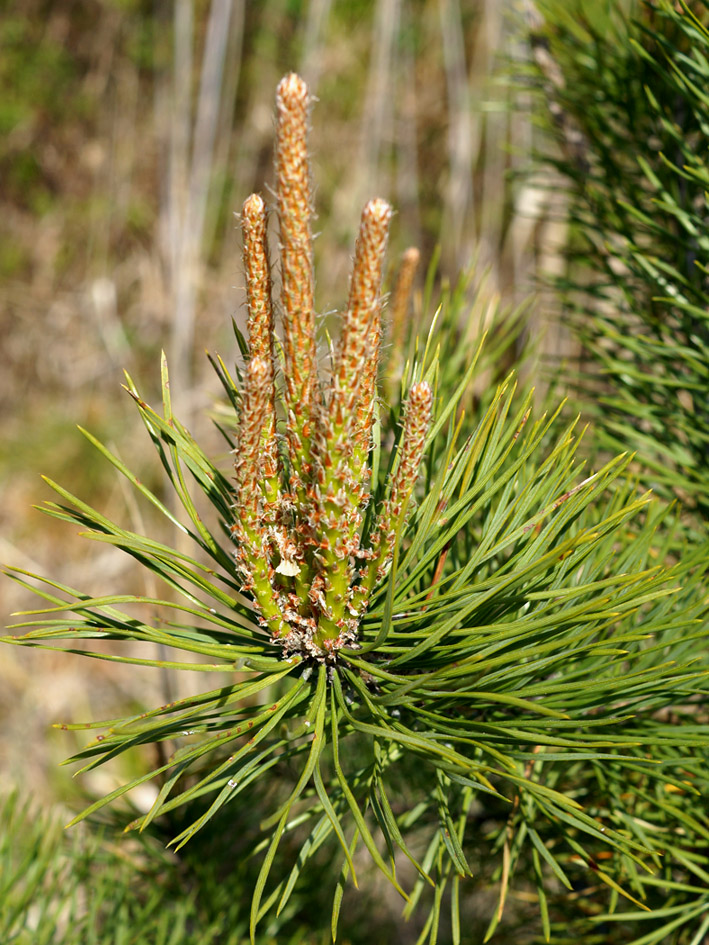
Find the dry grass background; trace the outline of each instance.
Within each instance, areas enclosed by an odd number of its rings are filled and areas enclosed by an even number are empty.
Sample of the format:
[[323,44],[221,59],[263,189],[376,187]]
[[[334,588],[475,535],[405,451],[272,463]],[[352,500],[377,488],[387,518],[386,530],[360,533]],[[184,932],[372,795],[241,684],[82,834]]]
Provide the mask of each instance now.
[[[140,578],[118,552],[86,541],[29,507],[52,496],[38,476],[46,473],[108,514],[139,529],[142,516],[107,463],[102,463],[75,429],[78,422],[107,442],[159,492],[162,484],[147,436],[120,385],[126,367],[150,400],[157,397],[160,347],[167,350],[178,411],[209,450],[223,450],[206,414],[219,394],[203,350],[234,358],[230,319],[244,316],[239,237],[235,213],[252,190],[267,193],[272,177],[273,95],[279,77],[293,68],[305,76],[315,96],[311,138],[318,219],[316,305],[323,314],[340,307],[346,297],[349,266],[360,208],[371,195],[386,197],[396,208],[390,259],[412,243],[421,248],[424,268],[440,243],[440,279],[451,279],[475,262],[470,317],[484,322],[497,301],[515,305],[532,291],[540,270],[552,267],[564,235],[557,222],[559,190],[537,187],[519,175],[530,163],[535,134],[524,94],[508,78],[529,55],[515,0],[174,0],[7,0],[0,25],[6,55],[0,69],[0,207],[5,223],[0,253],[0,403],[0,559],[97,593],[135,589]],[[71,797],[67,776],[55,766],[74,747],[70,736],[46,734],[52,721],[109,717],[127,703],[156,704],[202,681],[164,679],[153,671],[78,660],[74,656],[5,648],[0,652],[0,755],[5,772],[46,799]],[[31,602],[6,580],[0,589],[3,615]],[[86,790],[102,790],[126,769],[84,781]],[[541,330],[545,315],[538,308],[534,330]]]

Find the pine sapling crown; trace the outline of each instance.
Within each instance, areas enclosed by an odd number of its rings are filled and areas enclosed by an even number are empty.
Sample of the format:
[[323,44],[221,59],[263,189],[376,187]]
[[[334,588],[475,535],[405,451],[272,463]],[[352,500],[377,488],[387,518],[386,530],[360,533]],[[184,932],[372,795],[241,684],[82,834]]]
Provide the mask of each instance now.
[[[272,906],[280,924],[299,877],[325,865],[333,886],[331,936],[336,941],[343,887],[371,862],[414,909],[429,901],[421,940],[435,941],[447,888],[453,929],[461,929],[460,911],[478,908],[471,877],[488,889],[493,869],[500,869],[500,899],[485,940],[499,923],[516,872],[537,887],[544,940],[551,940],[547,894],[572,885],[565,873],[582,857],[592,877],[644,910],[640,864],[663,857],[675,876],[670,850],[687,823],[695,822],[702,783],[698,755],[709,747],[709,735],[675,723],[707,682],[695,645],[706,637],[706,563],[701,550],[664,569],[659,514],[627,475],[633,458],[625,453],[582,475],[575,426],[556,413],[533,419],[533,392],[520,396],[509,379],[473,399],[472,376],[500,362],[500,342],[470,351],[458,332],[466,300],[457,292],[409,363],[400,354],[417,253],[409,250],[394,297],[390,374],[406,391],[387,412],[377,410],[377,372],[382,336],[382,272],[391,216],[386,200],[373,199],[362,212],[346,308],[324,372],[318,373],[307,137],[308,90],[298,75],[284,78],[277,93],[276,203],[280,224],[281,296],[272,290],[264,199],[254,194],[244,202],[242,217],[249,354],[238,385],[220,360],[212,360],[239,419],[227,434],[234,471],[217,467],[173,413],[166,361],[162,368],[162,411],[148,406],[129,377],[127,383],[178,501],[178,515],[112,452],[87,432],[88,439],[153,509],[195,544],[196,557],[113,520],[49,479],[61,501],[47,503],[46,513],[124,551],[169,589],[163,596],[116,593],[98,597],[20,568],[9,569],[13,579],[42,598],[39,606],[22,614],[8,643],[55,648],[57,639],[81,640],[86,656],[187,673],[219,673],[217,687],[108,721],[62,724],[61,728],[103,730],[75,754],[82,773],[150,742],[161,746],[151,767],[87,806],[74,823],[154,778],[161,780],[151,807],[128,826],[140,830],[181,807],[188,815],[172,843],[181,848],[229,804],[260,829],[242,838],[232,818],[221,822],[239,859],[263,854],[252,892],[250,938]],[[101,650],[105,640],[142,645],[141,655]],[[409,520],[424,450],[428,480]],[[213,525],[194,501],[194,489],[215,511]],[[155,644],[179,655],[180,659],[155,658]],[[404,859],[416,870],[411,890],[403,869]],[[325,842],[335,847],[340,869],[325,854]]]

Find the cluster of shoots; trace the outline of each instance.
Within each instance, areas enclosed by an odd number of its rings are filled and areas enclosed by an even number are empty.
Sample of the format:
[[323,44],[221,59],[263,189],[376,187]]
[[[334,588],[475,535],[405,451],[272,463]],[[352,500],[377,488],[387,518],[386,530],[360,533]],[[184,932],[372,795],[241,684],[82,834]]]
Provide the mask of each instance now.
[[305,82],[292,73],[280,82],[277,92],[276,195],[280,237],[282,339],[275,339],[275,308],[269,266],[266,205],[260,195],[251,195],[243,205],[242,220],[248,318],[249,356],[244,375],[240,423],[236,441],[234,521],[231,528],[240,575],[253,600],[260,623],[285,652],[332,664],[341,647],[356,647],[358,626],[374,588],[387,574],[417,479],[432,411],[432,390],[425,380],[412,385],[407,398],[396,465],[383,498],[364,537],[363,528],[371,491],[371,454],[377,402],[377,378],[382,336],[382,273],[392,210],[382,198],[369,201],[362,212],[346,308],[340,318],[339,340],[330,348],[328,369],[319,374],[314,301],[312,203],[307,144],[309,96]]

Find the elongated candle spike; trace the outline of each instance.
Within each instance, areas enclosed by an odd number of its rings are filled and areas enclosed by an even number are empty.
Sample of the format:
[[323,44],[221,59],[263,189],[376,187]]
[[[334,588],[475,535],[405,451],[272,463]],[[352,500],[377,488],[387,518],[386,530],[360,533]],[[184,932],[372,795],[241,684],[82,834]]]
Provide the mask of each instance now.
[[269,368],[264,358],[254,357],[248,363],[243,394],[243,403],[235,455],[236,503],[242,523],[252,528],[258,525],[259,500],[261,496],[262,460],[261,439],[263,427],[270,407]]
[[415,275],[420,261],[420,251],[415,247],[410,247],[404,251],[401,257],[399,268],[388,311],[390,328],[390,341],[394,352],[400,352],[405,343],[407,318]]
[[277,88],[276,196],[280,228],[281,288],[283,327],[286,432],[289,474],[288,492],[294,498],[295,528],[299,546],[299,570],[293,576],[303,615],[308,608],[308,590],[313,577],[310,559],[314,540],[309,526],[301,514],[306,507],[308,489],[313,477],[313,453],[312,442],[320,404],[313,292],[312,204],[307,144],[307,127],[309,96],[306,83],[298,75],[291,73],[283,78]]
[[324,539],[318,562],[325,598],[331,603],[327,611],[322,610],[315,640],[322,648],[339,638],[348,630],[349,615],[347,607],[350,586],[354,575],[354,559],[359,553],[362,512],[368,501],[368,453],[374,407],[377,366],[381,333],[380,292],[384,256],[392,211],[388,203],[380,198],[367,203],[362,214],[353,267],[348,304],[334,361],[332,383],[327,410],[319,426],[315,442],[318,478],[314,512]]
[[253,193],[244,203],[241,216],[243,239],[243,259],[245,272],[248,313],[247,327],[249,336],[249,344],[251,356],[263,359],[267,367],[273,363],[273,319],[271,299],[271,282],[266,237],[266,208],[262,196]]
[[394,516],[398,516],[413,491],[417,478],[432,412],[432,392],[428,382],[422,381],[412,386],[409,396],[405,413],[403,439],[401,459],[394,477],[389,503],[390,509]]
[[307,408],[312,403],[316,380],[316,349],[313,292],[313,259],[311,226],[312,206],[307,147],[307,113],[309,96],[305,82],[295,74],[288,74],[278,85],[276,101],[277,111],[277,201],[280,226],[282,280],[282,303],[284,323],[285,376],[288,404]]
[[[384,258],[392,210],[385,200],[377,198],[365,204],[362,214],[353,267],[347,310],[344,317],[341,334],[335,357],[332,401],[348,413],[360,403],[369,408],[374,393],[371,383],[361,384],[371,362],[377,362],[381,335],[380,293]],[[374,363],[374,378],[377,372]],[[367,379],[371,380],[371,370]]]
[[262,358],[254,357],[247,365],[243,396],[243,403],[235,453],[236,498],[235,502],[236,516],[231,532],[237,543],[236,562],[244,581],[244,589],[253,593],[258,612],[274,638],[280,638],[288,632],[288,626],[284,620],[282,604],[273,582],[274,570],[269,558],[269,536],[261,521],[263,466],[261,435],[270,406],[269,368]]
[[432,392],[429,384],[423,381],[412,385],[405,410],[400,457],[392,482],[389,495],[382,505],[372,537],[372,557],[368,564],[361,587],[356,589],[354,597],[357,602],[357,610],[361,613],[373,588],[385,575],[391,563],[398,531],[404,523],[408,506],[417,481],[425,444],[425,439],[430,425],[432,409]]
[[266,383],[269,389],[269,403],[261,431],[260,443],[263,456],[264,494],[264,519],[273,523],[278,515],[281,492],[281,482],[276,435],[276,422],[274,376],[274,357],[273,338],[274,324],[271,297],[271,283],[266,234],[266,206],[259,194],[253,194],[245,202],[242,209],[243,253],[248,311],[247,325],[251,358],[262,360],[267,372]]

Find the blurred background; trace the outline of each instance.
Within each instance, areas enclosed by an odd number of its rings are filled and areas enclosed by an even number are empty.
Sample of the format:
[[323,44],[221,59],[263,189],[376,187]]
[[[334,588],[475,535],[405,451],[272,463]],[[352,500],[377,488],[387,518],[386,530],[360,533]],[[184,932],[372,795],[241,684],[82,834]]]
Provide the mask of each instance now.
[[[529,56],[522,4],[507,0],[264,0],[4,0],[0,25],[0,196],[0,321],[2,369],[0,373],[0,560],[96,593],[138,590],[131,564],[107,546],[81,540],[72,529],[31,508],[54,496],[39,476],[44,473],[110,516],[139,531],[146,525],[119,477],[75,428],[78,423],[110,446],[160,495],[160,468],[130,398],[121,389],[125,368],[151,404],[158,399],[160,349],[167,353],[177,411],[210,454],[229,460],[207,414],[220,395],[204,350],[235,360],[231,318],[244,322],[238,211],[253,190],[268,196],[273,179],[273,103],[276,84],[284,72],[298,70],[313,92],[311,148],[317,218],[317,308],[324,315],[343,306],[360,207],[373,195],[386,197],[396,208],[389,261],[413,244],[422,252],[422,272],[439,250],[438,284],[469,272],[470,315],[483,325],[497,306],[515,306],[535,291],[539,272],[554,269],[564,233],[561,190],[550,175],[530,177],[537,130],[522,76]],[[0,754],[14,782],[32,783],[39,796],[66,798],[69,778],[56,764],[80,743],[65,733],[47,734],[51,722],[109,717],[127,704],[157,704],[172,697],[174,685],[201,686],[201,680],[170,682],[155,672],[6,647],[0,660]],[[3,616],[34,602],[19,588],[5,580],[0,591]],[[551,309],[547,303],[535,308],[531,330],[542,334]],[[84,789],[108,790],[103,769]],[[552,349],[561,344],[557,330],[546,341]]]

